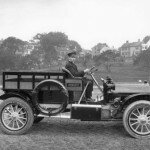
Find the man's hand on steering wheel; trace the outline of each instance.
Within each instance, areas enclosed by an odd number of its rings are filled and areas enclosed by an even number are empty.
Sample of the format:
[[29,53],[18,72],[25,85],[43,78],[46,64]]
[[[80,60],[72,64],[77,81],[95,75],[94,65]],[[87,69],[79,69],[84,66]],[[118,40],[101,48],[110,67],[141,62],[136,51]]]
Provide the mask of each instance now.
[[[85,69],[84,72],[84,73],[89,74],[93,73],[94,72],[98,70],[94,68],[96,67],[94,65],[93,67],[89,69]],[[94,69],[96,70],[93,70]]]
[[85,69],[84,72],[85,73],[87,74],[90,73],[90,69]]

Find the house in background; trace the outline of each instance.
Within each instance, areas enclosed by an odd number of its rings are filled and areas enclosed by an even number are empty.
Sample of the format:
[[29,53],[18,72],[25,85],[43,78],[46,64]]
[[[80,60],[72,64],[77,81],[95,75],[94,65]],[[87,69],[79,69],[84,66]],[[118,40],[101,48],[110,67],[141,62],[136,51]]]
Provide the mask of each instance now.
[[147,50],[150,46],[150,40],[146,41],[148,42],[142,44],[142,50]]
[[110,49],[107,45],[106,43],[100,43],[98,44],[92,48],[92,57],[99,55],[103,52],[108,50],[109,49]]
[[144,49],[143,48],[143,44],[142,46],[143,42],[141,41],[140,40],[140,39],[136,42],[129,43],[129,41],[125,41],[127,42],[123,44],[120,48],[120,53],[121,55],[124,59],[126,63],[133,63],[133,61],[134,57],[140,54]]
[[97,56],[106,51],[111,50],[117,53],[119,51],[117,49],[113,47],[109,47],[106,43],[102,44],[100,43],[98,44],[92,48],[92,57]]

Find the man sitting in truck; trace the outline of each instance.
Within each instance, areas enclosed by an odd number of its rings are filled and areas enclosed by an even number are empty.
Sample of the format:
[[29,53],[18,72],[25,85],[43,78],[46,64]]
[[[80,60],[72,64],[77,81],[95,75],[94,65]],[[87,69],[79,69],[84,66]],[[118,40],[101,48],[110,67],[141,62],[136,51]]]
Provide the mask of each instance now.
[[[69,70],[74,77],[84,77],[85,74],[90,72],[90,69],[86,69],[81,71],[80,72],[75,64],[76,56],[76,51],[72,51],[67,54],[68,58],[68,60],[65,67],[68,71]],[[90,97],[92,97],[93,85],[93,81],[91,79],[83,78],[83,81],[84,87],[87,83],[88,81],[89,83],[87,87],[87,89],[85,95],[85,96],[87,100],[88,101],[92,101],[94,100]]]

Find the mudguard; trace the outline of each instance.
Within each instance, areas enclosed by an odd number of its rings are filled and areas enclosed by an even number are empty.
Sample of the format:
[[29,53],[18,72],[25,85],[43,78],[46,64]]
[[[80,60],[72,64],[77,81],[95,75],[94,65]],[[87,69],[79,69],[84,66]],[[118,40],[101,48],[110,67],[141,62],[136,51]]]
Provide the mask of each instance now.
[[11,97],[18,97],[24,100],[26,100],[24,96],[16,93],[14,92],[15,93],[11,92],[9,93],[5,93],[2,95],[0,97],[1,100],[4,100]]
[[126,97],[121,104],[120,110],[122,110],[124,107],[125,106],[132,103],[133,102],[140,100],[146,100],[150,101],[150,93],[141,93],[143,94],[140,93],[138,94],[133,94]]

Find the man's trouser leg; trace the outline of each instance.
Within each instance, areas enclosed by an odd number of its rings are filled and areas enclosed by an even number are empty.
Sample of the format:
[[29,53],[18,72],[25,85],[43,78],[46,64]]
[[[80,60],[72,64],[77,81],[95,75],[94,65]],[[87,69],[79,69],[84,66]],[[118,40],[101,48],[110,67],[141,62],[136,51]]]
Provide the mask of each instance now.
[[86,85],[89,81],[89,85],[88,86],[85,94],[86,98],[91,98],[92,97],[93,85],[93,81],[90,79],[85,79],[83,82],[84,86],[86,86]]

